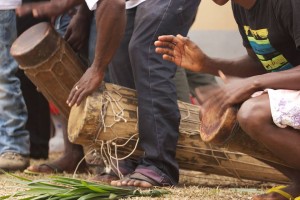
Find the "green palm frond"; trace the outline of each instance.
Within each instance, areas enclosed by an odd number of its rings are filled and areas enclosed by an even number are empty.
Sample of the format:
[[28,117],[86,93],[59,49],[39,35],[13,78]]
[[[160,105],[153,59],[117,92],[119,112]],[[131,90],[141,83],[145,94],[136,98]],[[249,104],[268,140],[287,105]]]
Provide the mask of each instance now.
[[128,197],[144,196],[155,197],[170,193],[166,190],[155,189],[151,190],[140,190],[128,188],[116,187],[104,184],[96,183],[78,179],[58,176],[55,176],[48,179],[38,180],[32,180],[12,174],[7,174],[18,179],[18,183],[19,183],[24,187],[24,191],[17,192],[11,195],[0,196],[0,200],[10,199],[14,197],[23,200],[85,200],[114,199],[118,199]]

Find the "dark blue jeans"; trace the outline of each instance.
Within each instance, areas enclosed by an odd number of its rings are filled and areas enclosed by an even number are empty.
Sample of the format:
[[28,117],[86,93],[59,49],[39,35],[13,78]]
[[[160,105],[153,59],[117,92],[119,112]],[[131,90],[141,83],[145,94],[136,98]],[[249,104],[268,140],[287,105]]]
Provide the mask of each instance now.
[[138,169],[142,169],[154,171],[159,177],[154,178],[162,183],[167,182],[174,185],[178,183],[179,174],[178,165],[175,157],[179,131],[180,114],[177,103],[176,89],[172,80],[176,71],[176,65],[162,59],[161,55],[155,53],[154,41],[161,35],[168,34],[174,35],[179,34],[186,35],[194,19],[200,0],[147,0],[139,5],[135,8],[127,10],[127,25],[125,34],[123,40],[110,65],[109,69],[112,82],[127,87],[136,89],[138,96],[139,134],[141,147],[144,151],[144,156],[140,162]]

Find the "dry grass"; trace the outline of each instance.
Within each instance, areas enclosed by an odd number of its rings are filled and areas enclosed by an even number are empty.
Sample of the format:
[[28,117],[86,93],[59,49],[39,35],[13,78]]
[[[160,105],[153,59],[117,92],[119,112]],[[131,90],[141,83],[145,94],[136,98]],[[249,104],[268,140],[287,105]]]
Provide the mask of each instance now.
[[[239,180],[235,178],[226,177],[214,175],[209,175],[198,172],[185,171],[181,171],[180,183],[177,187],[171,188],[165,188],[171,192],[171,193],[163,197],[157,198],[150,198],[146,197],[132,198],[136,200],[159,199],[164,199],[197,200],[242,200],[250,200],[253,195],[261,193],[265,188],[273,185],[268,183],[263,183],[255,181]],[[18,190],[24,189],[14,181],[16,179],[4,174],[0,174],[0,196],[5,195],[12,194]],[[17,175],[25,177],[32,179],[44,179],[52,175],[43,175],[33,176],[27,175],[21,172],[16,172],[16,176]],[[93,176],[90,174],[85,174],[83,175],[76,175],[76,178],[81,178],[87,180]],[[45,162],[44,160],[32,160],[32,164],[35,164]],[[68,177],[72,177],[72,174],[59,174]],[[53,159],[53,156],[50,157]]]

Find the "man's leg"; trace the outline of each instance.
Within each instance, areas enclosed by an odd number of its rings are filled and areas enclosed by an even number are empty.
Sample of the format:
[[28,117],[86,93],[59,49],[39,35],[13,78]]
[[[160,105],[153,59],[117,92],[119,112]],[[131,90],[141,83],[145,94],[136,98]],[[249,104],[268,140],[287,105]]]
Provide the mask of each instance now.
[[29,132],[24,128],[27,120],[27,111],[20,87],[20,81],[15,75],[18,68],[17,64],[10,54],[10,48],[17,35],[16,24],[16,16],[14,10],[9,10],[5,11],[0,11],[0,88],[0,169],[9,170],[23,170],[29,165],[29,149],[30,145],[29,136]]
[[[283,189],[282,190],[290,194],[294,197],[300,196],[300,162],[299,164],[300,150],[299,146],[300,140],[300,131],[292,128],[280,128],[273,123],[271,112],[269,98],[270,97],[266,94],[258,97],[252,98],[245,102],[241,107],[238,113],[238,120],[242,129],[248,134],[255,140],[261,143],[267,147],[273,154],[277,156],[282,160],[286,162],[290,167],[280,166],[267,162],[269,164],[277,169],[287,176],[293,183],[293,184]],[[274,192],[272,193],[257,196],[253,199],[257,200],[266,199],[275,200],[286,200],[286,198],[279,194]]]
[[142,187],[150,187],[154,185],[173,185],[177,184],[179,175],[178,165],[175,158],[176,147],[178,138],[180,115],[177,103],[176,89],[172,79],[176,71],[176,66],[162,59],[155,51],[154,42],[160,34],[179,34],[186,35],[191,25],[199,3],[199,1],[180,1],[170,0],[166,1],[154,0],[144,2],[138,6],[135,18],[134,31],[129,44],[129,54],[134,76],[136,88],[138,94],[139,124],[139,130],[140,144],[145,153],[139,165],[135,170],[134,174],[128,178],[120,181],[113,181],[112,185],[132,185]]
[[119,47],[112,60],[109,66],[109,72],[110,78],[112,83],[116,84],[133,89],[135,89],[135,82],[133,74],[132,67],[129,56],[128,48],[131,37],[133,32],[134,26],[134,21],[136,13],[136,8],[126,10],[127,20],[126,28],[125,31],[124,36]]

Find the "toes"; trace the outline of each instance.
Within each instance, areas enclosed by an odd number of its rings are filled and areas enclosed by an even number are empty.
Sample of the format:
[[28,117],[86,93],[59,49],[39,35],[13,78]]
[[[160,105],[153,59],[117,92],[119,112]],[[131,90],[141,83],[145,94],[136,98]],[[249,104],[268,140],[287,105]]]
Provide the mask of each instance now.
[[111,184],[113,186],[122,186],[121,181],[119,180],[115,180],[117,181],[111,181],[110,185]]
[[148,182],[145,181],[135,180],[133,184],[133,186],[137,187],[146,188],[151,188],[153,185]]

